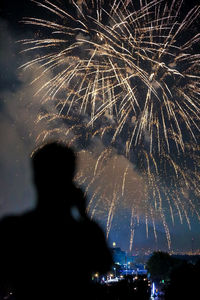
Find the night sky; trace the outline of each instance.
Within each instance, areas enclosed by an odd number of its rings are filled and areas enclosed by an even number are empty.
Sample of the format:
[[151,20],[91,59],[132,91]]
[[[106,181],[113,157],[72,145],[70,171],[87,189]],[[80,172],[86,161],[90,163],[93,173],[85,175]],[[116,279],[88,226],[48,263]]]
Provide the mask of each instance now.
[[[1,0],[0,15],[0,128],[0,139],[1,143],[0,154],[0,217],[11,213],[18,214],[34,207],[35,203],[35,192],[32,183],[32,177],[29,156],[35,146],[35,141],[45,125],[42,123],[38,124],[34,123],[41,109],[40,104],[40,96],[32,97],[38,87],[29,84],[37,72],[37,70],[23,72],[17,68],[21,65],[26,62],[29,57],[28,53],[20,53],[22,46],[18,41],[34,35],[35,29],[20,22],[24,16],[33,17],[36,15],[42,17],[46,17],[45,13],[40,11],[36,5],[28,0],[19,1],[9,0]],[[190,215],[191,226],[191,230],[189,229],[186,221],[181,224],[177,212],[175,215],[175,225],[172,224],[168,211],[166,217],[171,235],[172,249],[181,249],[181,251],[187,251],[192,249],[200,249],[200,224],[195,216]],[[110,245],[114,241],[125,250],[129,249],[130,231],[131,231],[129,197],[121,202],[121,210],[119,205],[113,216],[112,224],[109,236],[109,241]],[[149,228],[148,239],[146,236],[146,230],[145,217],[141,208],[140,215],[140,225],[135,224],[135,235],[133,245],[133,254],[136,249],[146,248],[168,250],[165,232],[160,220],[156,220],[158,240],[155,241],[152,224],[149,222]],[[137,202],[142,201],[143,185],[143,179],[141,175],[137,170],[133,170],[128,176],[134,176],[135,181],[128,184],[128,188],[131,196],[137,198]],[[109,163],[104,172],[104,177],[101,181],[102,186],[119,180],[115,173],[111,173]],[[91,161],[91,165],[94,165],[94,160],[89,151],[86,154],[82,153],[79,160],[80,168],[86,169],[85,161]],[[107,218],[104,215],[103,206],[97,215],[97,219],[106,231]],[[182,9],[184,13],[193,7],[199,1],[194,0],[190,1],[186,1]],[[129,163],[122,157],[120,153],[116,154],[119,170]],[[44,104],[42,109],[47,111],[54,112],[55,107]],[[97,141],[96,150],[102,148],[101,142]],[[196,199],[196,205],[199,209],[199,199]],[[59,126],[64,129],[64,123]]]

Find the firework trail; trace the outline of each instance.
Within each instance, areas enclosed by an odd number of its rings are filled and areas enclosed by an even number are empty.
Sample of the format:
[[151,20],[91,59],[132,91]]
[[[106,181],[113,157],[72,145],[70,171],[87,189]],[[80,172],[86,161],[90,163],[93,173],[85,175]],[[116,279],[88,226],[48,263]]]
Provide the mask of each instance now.
[[[31,68],[39,65],[40,73],[32,82],[42,81],[37,93],[43,94],[42,101],[54,101],[58,113],[53,115],[45,113],[38,116],[38,122],[45,119],[51,128],[40,134],[38,141],[43,140],[60,130],[54,127],[55,119],[63,120],[67,129],[61,133],[80,149],[87,149],[88,144],[100,138],[103,145],[101,153],[95,152],[96,161],[93,165],[92,178],[82,172],[76,176],[86,187],[87,191],[93,191],[89,206],[93,213],[100,210],[102,200],[107,198],[106,186],[99,191],[95,190],[98,183],[107,171],[107,161],[113,158],[113,173],[115,168],[113,149],[128,160],[121,172],[121,179],[113,183],[107,207],[107,232],[109,233],[116,208],[128,196],[127,179],[130,172],[130,161],[145,179],[144,196],[139,204],[133,199],[130,207],[131,217],[131,245],[134,234],[134,217],[139,213],[141,205],[145,211],[145,219],[148,235],[148,221],[152,221],[156,238],[155,220],[159,217],[162,221],[166,234],[169,248],[171,243],[169,230],[166,219],[166,208],[170,211],[172,222],[174,223],[174,211],[178,212],[181,222],[185,219],[190,227],[189,210],[199,218],[199,208],[193,199],[199,196],[199,150],[198,146],[200,107],[199,99],[200,89],[200,81],[199,70],[200,54],[195,52],[196,46],[200,39],[200,34],[193,34],[192,25],[199,16],[200,7],[196,6],[180,19],[182,2],[173,0],[170,6],[164,1],[140,1],[139,9],[134,8],[132,1],[114,0],[111,6],[103,1],[71,1],[67,8],[61,1],[56,4],[46,0],[42,1],[32,1],[52,15],[52,19],[24,18],[23,22],[38,27],[41,38],[28,39],[21,41],[26,48],[22,51],[40,54],[23,65],[23,69]],[[43,83],[43,78],[47,73],[51,73],[51,77]]]

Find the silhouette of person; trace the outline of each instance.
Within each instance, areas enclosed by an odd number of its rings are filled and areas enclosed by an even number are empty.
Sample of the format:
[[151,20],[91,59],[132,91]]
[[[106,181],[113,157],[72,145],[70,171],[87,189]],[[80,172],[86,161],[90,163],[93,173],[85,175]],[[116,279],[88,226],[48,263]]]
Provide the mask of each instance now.
[[20,216],[12,216],[4,218],[0,223],[0,238],[1,242],[0,253],[0,283],[4,286],[11,287],[17,300],[56,299],[79,299],[79,294],[88,299],[95,298],[90,294],[92,273],[97,272],[104,273],[110,270],[112,259],[105,240],[104,233],[96,223],[90,220],[85,211],[85,199],[82,190],[76,187],[73,180],[75,170],[76,158],[74,153],[71,149],[60,143],[55,142],[46,145],[35,151],[32,157],[33,171],[34,182],[37,190],[37,205],[35,209]]

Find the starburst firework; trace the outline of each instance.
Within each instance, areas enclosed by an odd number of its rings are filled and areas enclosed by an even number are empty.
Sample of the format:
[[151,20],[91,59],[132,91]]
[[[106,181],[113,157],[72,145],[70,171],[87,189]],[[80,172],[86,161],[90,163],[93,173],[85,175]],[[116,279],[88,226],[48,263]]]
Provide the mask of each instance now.
[[[37,93],[43,93],[43,102],[54,101],[57,113],[40,115],[37,120],[46,119],[51,129],[41,133],[39,140],[61,130],[65,136],[75,135],[73,140],[79,147],[87,148],[87,142],[100,137],[104,147],[100,153],[95,152],[96,159],[90,177],[82,171],[77,175],[78,181],[86,186],[86,191],[93,191],[88,207],[93,213],[99,210],[107,198],[107,232],[109,233],[114,213],[117,206],[121,205],[121,199],[128,198],[127,178],[132,167],[131,162],[144,177],[146,185],[143,195],[138,203],[133,199],[129,208],[131,212],[131,246],[134,232],[134,217],[140,214],[140,207],[145,208],[145,219],[148,234],[148,220],[152,220],[154,231],[156,237],[155,221],[158,216],[162,220],[170,248],[170,234],[165,215],[167,208],[170,212],[172,221],[174,223],[174,211],[177,211],[181,221],[185,218],[190,227],[189,209],[199,217],[199,210],[191,196],[191,192],[199,198],[199,150],[197,145],[199,134],[199,103],[200,83],[199,68],[200,54],[195,52],[195,48],[200,39],[200,35],[192,33],[190,28],[199,15],[200,7],[196,6],[180,20],[179,16],[183,2],[172,1],[170,6],[164,1],[140,1],[140,8],[134,9],[132,1],[115,0],[110,6],[102,1],[92,1],[90,7],[87,1],[71,1],[71,6],[66,9],[62,3],[55,4],[46,0],[42,2],[32,1],[52,14],[54,20],[35,18],[24,18],[24,23],[38,26],[45,36],[40,39],[29,39],[22,41],[26,48],[23,52],[36,51],[41,54],[22,66],[24,70],[38,64],[42,72],[33,80],[43,82],[44,75],[51,72],[51,77],[42,84]],[[112,171],[116,172],[116,153],[113,149],[126,158],[125,167],[120,172],[122,179],[113,182],[109,199],[107,188],[96,189],[97,183],[101,182],[101,178],[106,176],[108,159],[113,158]],[[55,128],[53,124],[56,119],[65,121],[67,129]]]

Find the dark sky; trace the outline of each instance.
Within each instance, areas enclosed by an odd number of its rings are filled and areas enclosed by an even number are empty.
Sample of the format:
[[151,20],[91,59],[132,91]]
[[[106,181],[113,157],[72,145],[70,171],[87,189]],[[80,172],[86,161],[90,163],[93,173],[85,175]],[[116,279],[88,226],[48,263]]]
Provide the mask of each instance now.
[[[26,26],[19,22],[25,16],[33,16],[37,12],[37,16],[41,16],[37,6],[29,0],[18,1],[10,0],[1,0],[0,15],[0,67],[1,71],[0,76],[0,138],[1,142],[0,157],[0,216],[11,213],[19,213],[34,206],[35,200],[35,196],[31,178],[31,172],[29,156],[34,146],[37,137],[41,129],[34,123],[40,109],[39,104],[40,99],[36,97],[33,103],[32,99],[35,90],[30,84],[30,79],[33,74],[19,72],[18,68],[22,63],[26,61],[26,55],[19,54],[20,47],[17,41],[32,35],[33,28]],[[177,215],[175,218],[175,225],[173,226],[168,215],[167,217],[171,234],[172,248],[180,248],[187,251],[192,247],[200,249],[200,227],[196,218],[191,218],[192,229],[190,231],[185,221],[181,225]],[[158,242],[156,243],[154,237],[152,223],[149,224],[149,235],[146,239],[146,226],[144,221],[141,221],[141,226],[135,226],[135,236],[133,249],[142,247],[156,249],[160,248],[168,250],[163,227],[158,221]],[[111,230],[109,239],[111,244],[114,241],[124,249],[128,249],[130,236],[130,211],[126,213],[119,211],[113,218],[113,226]],[[186,1],[183,8],[184,13],[199,2],[195,0]],[[106,221],[102,219],[101,224],[105,227]],[[194,237],[194,242],[191,241]]]

